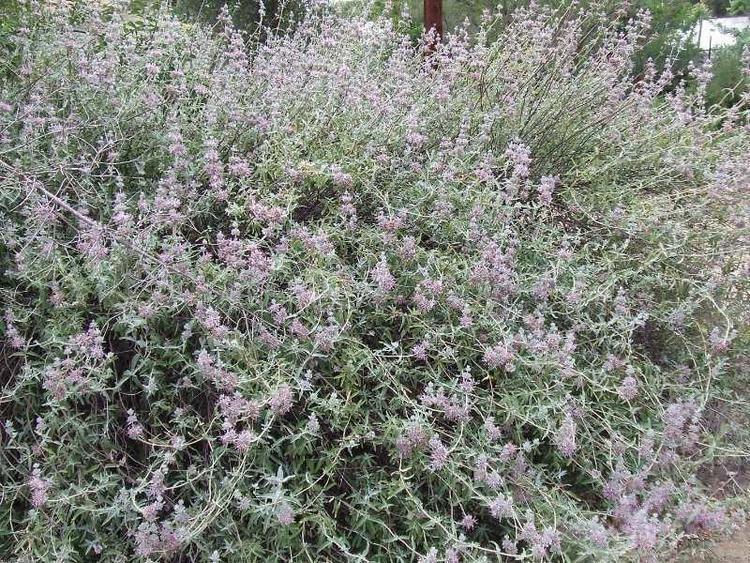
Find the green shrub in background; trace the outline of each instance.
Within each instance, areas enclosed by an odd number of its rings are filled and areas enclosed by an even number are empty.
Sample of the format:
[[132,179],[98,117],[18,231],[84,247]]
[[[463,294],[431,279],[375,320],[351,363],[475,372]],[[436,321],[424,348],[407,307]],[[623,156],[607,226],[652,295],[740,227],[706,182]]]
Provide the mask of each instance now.
[[708,85],[706,96],[709,103],[728,107],[739,104],[748,94],[750,87],[750,80],[746,71],[748,52],[750,45],[750,37],[746,34],[738,37],[737,45],[717,49],[712,53],[711,62],[712,79]]
[[[0,49],[8,47],[10,43],[10,36],[17,26],[19,9],[18,3],[14,0],[0,0]],[[2,61],[6,61],[5,56],[3,56]]]
[[729,14],[738,15],[747,14],[750,10],[750,1],[746,0],[730,0],[728,10]]
[[650,65],[637,77],[632,64],[647,32],[646,15],[623,26],[588,11],[523,10],[491,22],[502,40],[453,37],[429,59],[387,19],[344,18],[317,7],[290,33],[256,32],[268,41],[247,45],[223,11],[213,29],[146,8],[135,24],[126,2],[29,3],[8,43],[8,70],[0,79],[0,555],[16,561],[481,561],[530,558],[563,561],[663,561],[679,542],[728,528],[743,500],[714,500],[703,490],[697,471],[707,462],[746,455],[748,442],[740,427],[727,439],[715,413],[731,407],[746,415],[733,390],[747,384],[748,330],[748,107],[707,108],[703,96],[707,73],[696,68],[696,91],[676,86],[671,72]]

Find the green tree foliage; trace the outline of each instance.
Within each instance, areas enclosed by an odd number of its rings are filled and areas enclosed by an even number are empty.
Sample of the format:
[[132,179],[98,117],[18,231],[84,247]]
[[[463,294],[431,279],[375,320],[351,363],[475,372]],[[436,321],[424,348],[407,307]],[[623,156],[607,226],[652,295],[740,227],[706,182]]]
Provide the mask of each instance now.
[[742,14],[750,12],[750,0],[731,0],[729,7],[729,12],[733,14]]
[[704,3],[710,11],[711,14],[716,17],[720,17],[732,15],[741,15],[750,12],[750,2],[747,0],[704,0]]

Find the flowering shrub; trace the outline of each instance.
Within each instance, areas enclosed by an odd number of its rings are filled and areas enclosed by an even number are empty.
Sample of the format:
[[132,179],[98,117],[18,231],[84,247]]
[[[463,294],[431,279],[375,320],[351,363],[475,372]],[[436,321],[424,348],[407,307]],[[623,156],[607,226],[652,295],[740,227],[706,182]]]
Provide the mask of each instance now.
[[704,108],[702,94],[674,84],[669,68],[631,76],[631,60],[649,26],[645,12],[624,29],[609,28],[593,11],[520,10],[494,44],[457,32],[426,56],[386,20],[341,19],[324,8],[312,9],[295,31],[249,47],[225,16],[214,31],[155,12],[134,24],[119,2],[31,4],[9,44],[0,87],[0,289],[3,303],[0,552],[22,560],[455,561],[526,557],[572,560],[646,559],[671,548],[679,538],[722,530],[731,515],[700,491],[695,467],[719,452],[704,417],[739,374],[748,349],[748,99],[730,111]]

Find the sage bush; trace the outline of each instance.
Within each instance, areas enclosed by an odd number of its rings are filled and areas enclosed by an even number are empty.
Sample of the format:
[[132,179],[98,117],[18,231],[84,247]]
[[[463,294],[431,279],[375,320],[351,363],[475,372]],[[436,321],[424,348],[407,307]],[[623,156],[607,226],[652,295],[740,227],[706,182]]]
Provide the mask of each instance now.
[[730,109],[705,107],[708,67],[695,65],[696,89],[675,80],[668,66],[633,76],[633,59],[648,34],[649,15],[644,12],[623,27],[612,25],[594,8],[521,9],[506,23],[489,14],[476,36],[459,29],[439,44],[429,35],[415,45],[392,21],[342,17],[326,5],[311,5],[295,30],[266,30],[266,42],[241,35],[224,12],[215,28],[179,21],[163,8],[133,19],[124,1],[25,2],[17,26],[5,40],[0,93],[0,296],[2,304],[0,555],[19,561],[480,561],[545,559],[560,561],[660,560],[683,539],[722,531],[738,516],[738,506],[711,498],[697,477],[700,466],[721,456],[743,456],[744,442],[725,442],[709,411],[732,403],[732,391],[747,373],[750,144],[747,95]]

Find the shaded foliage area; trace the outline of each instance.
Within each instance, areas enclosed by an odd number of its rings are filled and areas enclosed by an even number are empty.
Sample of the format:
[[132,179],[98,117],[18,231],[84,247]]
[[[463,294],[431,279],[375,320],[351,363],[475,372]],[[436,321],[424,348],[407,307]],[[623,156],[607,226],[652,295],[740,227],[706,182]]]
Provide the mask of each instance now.
[[270,0],[262,2],[258,0],[171,0],[170,4],[176,14],[186,18],[212,24],[216,22],[223,7],[227,7],[236,27],[251,34],[260,33],[262,37],[265,33],[261,26],[273,28],[286,28],[288,24],[300,18],[303,11],[303,2],[296,0]]

